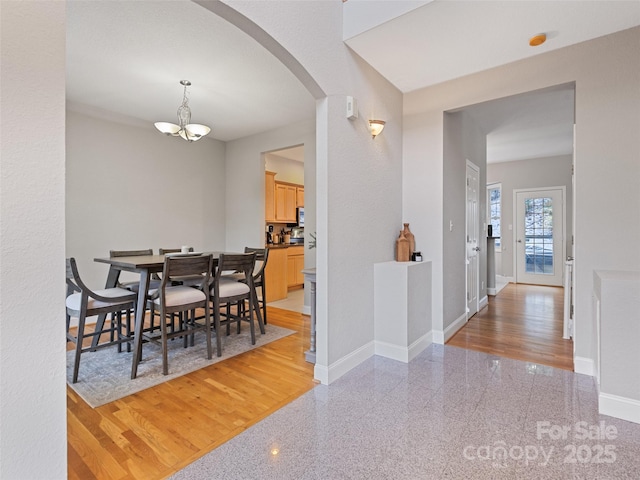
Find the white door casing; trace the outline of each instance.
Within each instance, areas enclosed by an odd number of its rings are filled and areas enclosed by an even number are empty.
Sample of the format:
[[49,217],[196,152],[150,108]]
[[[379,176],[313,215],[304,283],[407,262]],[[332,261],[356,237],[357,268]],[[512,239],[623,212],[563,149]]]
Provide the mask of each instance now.
[[526,189],[514,190],[514,207],[516,228],[514,249],[516,272],[516,282],[541,285],[563,286],[564,263],[566,246],[565,239],[565,186],[534,189]]
[[478,311],[479,289],[479,253],[480,249],[479,234],[479,168],[467,159],[466,176],[466,282],[467,319],[471,318]]

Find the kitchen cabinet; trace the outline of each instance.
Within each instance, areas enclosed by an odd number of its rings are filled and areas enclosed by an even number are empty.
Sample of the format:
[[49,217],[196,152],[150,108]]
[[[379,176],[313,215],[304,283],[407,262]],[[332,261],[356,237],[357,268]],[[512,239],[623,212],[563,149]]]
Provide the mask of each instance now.
[[286,223],[294,223],[297,221],[296,216],[296,207],[297,197],[296,186],[290,184],[282,183],[275,181],[275,221]]
[[270,302],[286,298],[288,293],[287,278],[288,271],[287,266],[288,257],[287,252],[288,248],[270,248],[267,264],[265,268],[265,278],[266,298],[267,302]]
[[304,187],[296,187],[296,203],[297,207],[304,207]]
[[304,246],[295,246],[287,248],[287,286],[288,288],[300,286],[304,284],[304,276],[302,272],[304,268]]
[[276,172],[265,171],[265,219],[266,223],[297,223],[297,207],[304,207],[304,186],[275,180]]
[[265,220],[267,223],[275,221],[275,172],[265,171]]

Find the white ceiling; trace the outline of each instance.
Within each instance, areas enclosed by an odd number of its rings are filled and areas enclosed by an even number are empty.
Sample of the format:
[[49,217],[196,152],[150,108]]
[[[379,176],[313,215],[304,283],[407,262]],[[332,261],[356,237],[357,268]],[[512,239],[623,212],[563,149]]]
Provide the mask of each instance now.
[[182,100],[183,88],[178,82],[183,78],[192,82],[189,92],[192,122],[210,125],[213,138],[227,141],[315,117],[315,101],[294,75],[255,41],[223,19],[191,1],[129,1],[67,1],[67,99],[74,109],[128,116],[152,124],[158,121],[177,123],[176,111]]
[[[404,93],[498,66],[639,25],[640,21],[640,2],[636,0],[575,0],[571,1],[519,0],[484,1],[472,0],[435,0],[370,30],[346,40],[347,44],[386,78]],[[529,47],[528,39],[537,33],[547,33],[548,41],[539,47]]]
[[[350,47],[404,93],[495,67],[635,26],[640,25],[640,1],[488,1],[436,0],[345,41]],[[574,98],[573,85],[507,98],[467,108],[487,134],[487,162],[492,163],[571,154],[573,150]],[[548,39],[542,46],[529,47],[528,39],[537,33],[545,33]]]
[[[193,122],[210,125],[213,138],[228,141],[315,117],[315,101],[298,80],[277,60],[247,35],[202,7],[188,0],[148,1],[78,0],[67,2],[67,98],[70,108],[92,112],[146,125],[159,121],[177,122],[176,110],[182,99],[181,79],[191,80],[190,101]],[[402,91],[406,92],[493,67],[640,24],[640,1],[435,1],[348,40],[347,44]],[[541,151],[560,151],[568,140],[567,102],[555,103],[556,97],[545,97],[551,92],[538,92],[508,107],[509,103],[498,106],[485,105],[475,112],[487,127],[489,145],[495,145],[489,159],[508,157],[526,141],[529,151],[546,142]],[[528,37],[545,31],[550,39],[539,48],[528,47]],[[549,106],[546,119],[542,120],[541,105]],[[509,126],[504,120],[519,119]],[[534,110],[538,116],[526,118]],[[556,150],[549,148],[549,144],[557,144]]]

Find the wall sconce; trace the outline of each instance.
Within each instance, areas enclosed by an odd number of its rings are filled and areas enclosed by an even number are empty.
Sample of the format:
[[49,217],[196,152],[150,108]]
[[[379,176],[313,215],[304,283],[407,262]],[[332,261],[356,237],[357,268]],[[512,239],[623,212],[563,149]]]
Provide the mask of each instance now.
[[385,121],[379,120],[369,120],[369,125],[370,131],[372,135],[372,138],[375,139],[375,137],[381,133],[384,128],[385,124]]

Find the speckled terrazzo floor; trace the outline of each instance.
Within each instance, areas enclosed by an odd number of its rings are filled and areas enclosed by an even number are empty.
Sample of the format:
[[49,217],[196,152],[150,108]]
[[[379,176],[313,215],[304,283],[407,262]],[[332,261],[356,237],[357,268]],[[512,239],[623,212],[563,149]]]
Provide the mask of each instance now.
[[329,386],[319,386],[176,474],[172,479],[394,479],[640,479],[640,425],[598,414],[595,384],[592,378],[562,370],[447,346],[432,345],[408,364],[374,356]]

